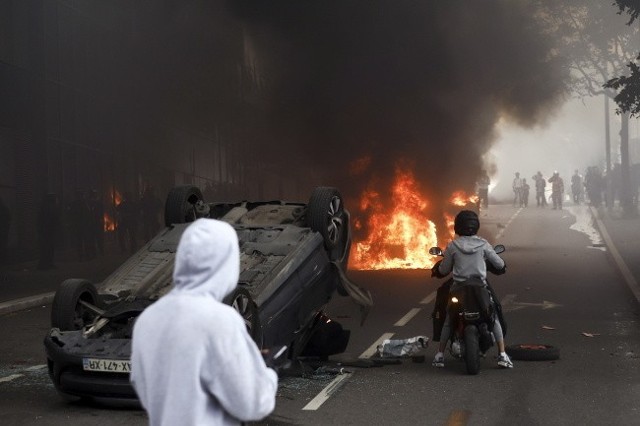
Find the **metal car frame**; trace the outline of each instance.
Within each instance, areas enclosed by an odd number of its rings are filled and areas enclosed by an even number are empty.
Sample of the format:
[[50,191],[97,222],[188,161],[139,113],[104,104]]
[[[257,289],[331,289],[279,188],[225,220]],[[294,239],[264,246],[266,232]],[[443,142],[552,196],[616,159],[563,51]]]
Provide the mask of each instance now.
[[[322,335],[323,327],[330,323],[323,310],[336,291],[341,295],[350,296],[367,311],[372,304],[369,293],[351,282],[346,273],[351,240],[348,211],[344,207],[341,195],[335,188],[323,187],[315,188],[308,203],[278,201],[221,203],[205,203],[198,187],[180,186],[170,191],[165,204],[165,228],[96,287],[85,279],[68,279],[63,282],[55,295],[52,308],[52,328],[44,340],[50,377],[59,393],[74,396],[136,398],[135,392],[129,383],[131,335],[135,320],[142,311],[172,288],[172,274],[176,248],[184,229],[196,218],[207,217],[226,221],[236,229],[240,245],[240,276],[237,288],[224,300],[241,314],[253,339],[260,348],[272,348],[285,345],[289,348],[288,357],[294,359],[301,355],[308,355],[304,348],[314,348],[314,355],[325,357],[345,350],[349,335],[346,329],[329,339]],[[316,344],[308,344],[317,336]]]

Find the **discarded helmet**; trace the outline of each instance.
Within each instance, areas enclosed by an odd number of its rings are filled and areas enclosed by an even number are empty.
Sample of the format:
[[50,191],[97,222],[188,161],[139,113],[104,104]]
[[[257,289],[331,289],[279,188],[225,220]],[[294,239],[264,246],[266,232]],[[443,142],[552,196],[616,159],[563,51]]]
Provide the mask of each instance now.
[[456,215],[454,223],[454,229],[455,233],[461,236],[469,236],[476,235],[479,229],[480,225],[479,219],[477,214],[470,210],[462,210]]

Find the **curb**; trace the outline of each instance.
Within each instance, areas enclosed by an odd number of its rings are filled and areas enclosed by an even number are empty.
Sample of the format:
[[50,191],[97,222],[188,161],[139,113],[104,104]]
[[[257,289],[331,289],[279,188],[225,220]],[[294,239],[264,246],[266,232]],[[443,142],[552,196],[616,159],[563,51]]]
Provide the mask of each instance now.
[[51,292],[33,296],[31,296],[0,303],[0,315],[3,315],[26,309],[34,307],[48,304],[52,303],[55,293],[56,292]]
[[607,246],[610,253],[620,272],[624,279],[625,283],[636,299],[639,304],[640,302],[640,287],[622,258],[612,240],[604,224],[597,214],[597,212],[591,205],[590,209],[594,219]]

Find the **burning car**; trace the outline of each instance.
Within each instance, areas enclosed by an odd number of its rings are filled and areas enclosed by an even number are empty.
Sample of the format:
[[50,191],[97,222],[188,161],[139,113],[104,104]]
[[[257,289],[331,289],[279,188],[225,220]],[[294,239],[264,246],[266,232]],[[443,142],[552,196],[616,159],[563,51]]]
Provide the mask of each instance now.
[[49,374],[57,390],[64,395],[90,397],[137,398],[129,382],[132,328],[138,315],[172,288],[172,274],[176,248],[184,229],[197,217],[210,217],[227,222],[237,231],[240,247],[240,275],[237,289],[224,300],[239,312],[258,347],[271,348],[287,345],[289,359],[311,355],[324,357],[345,351],[350,332],[325,316],[323,309],[335,293],[352,297],[366,312],[372,303],[369,293],[350,282],[346,275],[351,242],[350,216],[337,189],[328,187],[316,187],[307,203],[277,201],[224,203],[205,203],[198,187],[180,186],[170,191],[165,204],[165,228],[97,286],[84,279],[68,279],[63,282],[54,297],[51,315],[51,330],[44,339]]

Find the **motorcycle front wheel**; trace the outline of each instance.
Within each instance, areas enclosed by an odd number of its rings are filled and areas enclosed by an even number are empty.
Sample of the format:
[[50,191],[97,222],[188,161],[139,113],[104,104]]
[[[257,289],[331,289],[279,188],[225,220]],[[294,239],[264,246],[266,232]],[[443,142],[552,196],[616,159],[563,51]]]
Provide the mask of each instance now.
[[473,325],[467,325],[464,330],[465,352],[464,357],[466,365],[467,373],[471,375],[477,375],[480,370],[480,355],[479,332],[477,327]]

